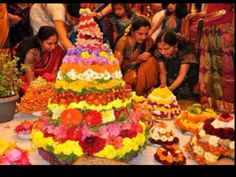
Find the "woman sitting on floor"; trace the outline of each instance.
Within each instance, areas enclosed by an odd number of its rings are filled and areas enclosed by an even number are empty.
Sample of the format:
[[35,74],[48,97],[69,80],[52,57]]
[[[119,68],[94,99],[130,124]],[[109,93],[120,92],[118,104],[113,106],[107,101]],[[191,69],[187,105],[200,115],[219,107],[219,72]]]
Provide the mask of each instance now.
[[124,81],[128,84],[132,85],[132,88],[136,91],[137,95],[143,95],[147,94],[150,89],[155,86],[158,80],[158,63],[149,51],[153,43],[152,38],[148,37],[148,33],[151,27],[150,22],[146,18],[142,16],[138,16],[132,21],[131,28],[130,32],[126,35],[122,36],[117,42],[115,47],[114,54],[119,61],[120,61],[121,69],[123,76]]
[[157,37],[156,41],[153,47],[153,54],[157,60],[159,64],[160,76],[160,86],[163,87],[168,86],[171,91],[179,98],[186,98],[184,99],[192,98],[196,98],[197,96],[194,91],[194,87],[198,83],[199,67],[198,61],[197,61],[194,48],[192,44],[183,38],[179,36],[174,32],[169,30],[163,30]]

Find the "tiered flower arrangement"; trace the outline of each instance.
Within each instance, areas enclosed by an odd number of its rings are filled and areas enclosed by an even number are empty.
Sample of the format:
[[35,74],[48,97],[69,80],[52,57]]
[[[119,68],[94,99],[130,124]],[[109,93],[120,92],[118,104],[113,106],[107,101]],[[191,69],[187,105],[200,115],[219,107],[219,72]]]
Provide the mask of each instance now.
[[31,164],[28,157],[28,152],[25,150],[20,149],[22,148],[17,147],[15,143],[9,143],[11,142],[3,141],[1,139],[0,144],[0,165],[31,165]]
[[102,43],[103,37],[98,26],[94,21],[89,9],[81,9],[80,21],[78,28],[77,46],[68,50],[58,73],[55,85],[57,93],[51,99],[47,107],[47,113],[39,117],[38,121],[34,124],[32,132],[32,141],[39,149],[41,155],[54,164],[70,164],[83,155],[88,155],[118,160],[129,160],[135,155],[144,147],[146,138],[146,127],[144,123],[139,120],[139,115],[133,107],[133,98],[135,94],[123,82],[118,60],[114,56],[108,45]]
[[199,127],[203,124],[205,120],[213,118],[213,119],[217,117],[217,116],[216,112],[212,109],[208,109],[203,107],[201,104],[195,103],[187,108],[186,110],[181,112],[181,113],[175,120],[175,125],[176,127],[181,129],[182,133],[189,132],[194,134],[197,133]]
[[202,127],[198,130],[197,134],[192,136],[189,141],[185,146],[186,149],[193,157],[199,164],[206,164],[211,165],[218,162],[222,157],[227,157],[233,159],[234,159],[235,155],[235,125],[234,116],[227,113],[224,113],[219,115],[216,119],[213,118],[205,120],[205,121]]
[[161,119],[163,120],[172,119],[179,115],[181,112],[180,106],[179,105],[175,96],[168,88],[169,87],[161,87],[154,89],[148,96],[148,103],[150,106],[150,108],[149,108],[153,115],[156,119]]

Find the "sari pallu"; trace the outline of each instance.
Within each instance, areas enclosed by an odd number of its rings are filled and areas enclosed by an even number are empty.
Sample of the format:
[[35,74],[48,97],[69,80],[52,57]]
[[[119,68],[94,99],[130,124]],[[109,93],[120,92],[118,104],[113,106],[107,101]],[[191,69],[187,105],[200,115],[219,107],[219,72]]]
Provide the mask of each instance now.
[[9,23],[8,14],[6,6],[6,4],[2,3],[0,3],[0,28],[1,26],[0,33],[0,49],[4,48],[4,44],[6,43],[9,32]]
[[200,46],[200,75],[199,73],[200,83],[201,103],[207,106],[215,109],[219,111],[224,111],[232,113],[234,112],[234,99],[235,95],[234,86],[235,79],[234,78],[234,46],[229,45],[228,41],[230,33],[230,28],[232,24],[232,12],[228,12],[220,18],[213,17],[213,18],[204,20],[204,25],[201,37]]

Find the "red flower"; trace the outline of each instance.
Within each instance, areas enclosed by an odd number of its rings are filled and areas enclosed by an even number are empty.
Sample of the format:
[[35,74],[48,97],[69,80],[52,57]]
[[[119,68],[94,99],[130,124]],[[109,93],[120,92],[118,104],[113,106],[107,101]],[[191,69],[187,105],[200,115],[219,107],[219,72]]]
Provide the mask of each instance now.
[[64,110],[61,114],[61,120],[62,124],[66,126],[70,126],[78,124],[82,121],[82,116],[80,111],[76,109],[66,109],[68,110]]
[[67,138],[71,140],[81,140],[82,134],[82,128],[77,126],[72,126],[74,127],[70,127],[67,131]]
[[86,137],[86,139],[85,140],[80,142],[80,144],[83,150],[83,152],[89,154],[87,155],[92,155],[97,152],[98,152],[104,148],[106,143],[106,141],[105,140],[95,136],[89,136],[91,137]]
[[123,138],[127,137],[132,138],[136,136],[137,134],[137,132],[130,130],[123,130],[121,131],[119,136],[123,137]]
[[33,126],[33,122],[32,121],[28,121],[26,120],[22,122],[22,123],[15,127],[15,132],[17,133],[21,133],[19,134],[24,133],[28,133],[26,132],[30,133],[30,131],[31,131]]
[[228,122],[232,120],[233,118],[234,117],[227,113],[223,113],[219,116],[219,120],[224,122]]
[[109,144],[113,146],[117,149],[118,149],[122,147],[122,138],[120,137],[109,137],[111,138],[107,139],[107,144]]
[[55,76],[53,74],[49,73],[44,73],[42,77],[46,80],[50,82],[53,82],[55,80]]
[[89,125],[90,126],[95,126],[99,125],[102,121],[102,116],[100,112],[96,111],[91,111],[87,112],[83,115],[85,123]]
[[114,112],[116,119],[119,119],[121,115],[122,114],[126,116],[127,118],[129,116],[129,112],[128,112],[127,108],[121,108],[119,109],[115,109]]

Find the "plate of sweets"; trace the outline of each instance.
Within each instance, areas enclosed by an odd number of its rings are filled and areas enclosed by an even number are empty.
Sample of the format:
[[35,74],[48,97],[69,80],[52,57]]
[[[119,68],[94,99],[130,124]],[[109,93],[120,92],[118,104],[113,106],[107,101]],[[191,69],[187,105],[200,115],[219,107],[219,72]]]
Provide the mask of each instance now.
[[27,140],[31,139],[30,136],[32,129],[34,121],[30,120],[25,120],[23,121],[18,125],[15,127],[15,131],[17,135],[20,139],[27,139]]

